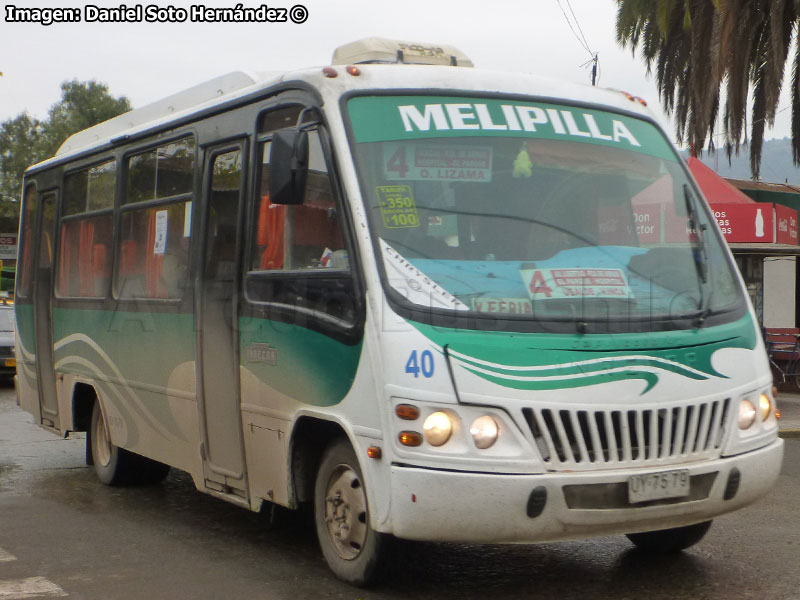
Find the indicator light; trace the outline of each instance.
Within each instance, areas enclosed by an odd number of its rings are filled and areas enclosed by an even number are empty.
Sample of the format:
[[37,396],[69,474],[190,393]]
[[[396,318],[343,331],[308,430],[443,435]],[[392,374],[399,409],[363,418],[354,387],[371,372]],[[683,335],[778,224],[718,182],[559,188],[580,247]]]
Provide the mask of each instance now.
[[420,413],[419,408],[413,405],[407,404],[400,404],[395,407],[395,412],[398,417],[404,420],[415,420],[419,417]]
[[411,431],[402,431],[399,435],[399,440],[402,445],[414,447],[422,444],[423,439],[421,434],[417,432]]

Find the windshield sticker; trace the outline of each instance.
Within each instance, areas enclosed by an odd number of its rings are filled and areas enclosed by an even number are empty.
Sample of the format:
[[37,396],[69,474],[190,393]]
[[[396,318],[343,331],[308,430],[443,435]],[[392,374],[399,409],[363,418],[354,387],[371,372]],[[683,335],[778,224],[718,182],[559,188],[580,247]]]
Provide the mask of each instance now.
[[432,308],[443,308],[455,310],[469,310],[469,308],[457,298],[420,270],[381,238],[380,243],[390,285],[410,301],[415,304]]
[[551,300],[588,297],[593,298],[632,298],[633,294],[622,270],[618,269],[523,269],[519,272],[532,300]]
[[413,189],[407,185],[391,185],[389,186],[378,186],[376,189],[384,227],[390,229],[419,227],[420,222],[413,196]]
[[[412,139],[499,136],[565,140],[625,149],[677,162],[678,158],[666,138],[655,125],[645,120],[608,111],[540,102],[525,102],[503,99],[425,96],[363,96],[350,99],[348,106],[356,142],[399,141]],[[410,174],[413,165],[406,163]]]
[[386,180],[491,182],[492,170],[492,147],[485,146],[427,144],[385,144],[383,148],[384,174]]
[[515,314],[522,315],[529,315],[533,314],[531,301],[523,298],[502,298],[483,297],[472,299],[472,307],[474,311],[485,313]]
[[164,254],[166,249],[168,225],[168,211],[166,210],[156,211],[155,232],[155,238],[153,250],[153,255]]

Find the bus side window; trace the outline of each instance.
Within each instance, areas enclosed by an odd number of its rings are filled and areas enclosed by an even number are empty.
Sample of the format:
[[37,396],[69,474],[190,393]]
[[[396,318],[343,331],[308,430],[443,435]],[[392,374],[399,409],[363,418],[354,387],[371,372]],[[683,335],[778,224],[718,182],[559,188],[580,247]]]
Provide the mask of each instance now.
[[105,297],[110,274],[110,248],[112,233],[112,215],[109,214],[64,222],[61,226],[59,256],[56,286],[56,294],[60,297]]
[[[355,323],[357,314],[357,303],[348,250],[345,241],[341,209],[337,202],[318,130],[308,130],[309,149],[309,167],[303,205],[273,205],[269,196],[271,142],[265,140],[259,149],[261,157],[258,194],[254,200],[248,270],[245,280],[245,293],[248,301],[294,310],[297,319],[333,318],[344,324]],[[262,121],[262,132],[265,125],[280,128],[294,125],[302,112],[302,106],[277,109],[273,118],[268,117]],[[308,110],[304,114],[313,117]]]
[[33,234],[35,228],[36,212],[36,190],[35,185],[29,184],[25,190],[23,201],[22,216],[20,259],[20,263],[18,267],[19,276],[17,282],[17,294],[22,297],[26,297],[30,294],[32,275],[34,241]]
[[211,191],[209,202],[209,220],[205,270],[207,279],[212,280],[230,282],[234,281],[236,258],[236,237],[238,206],[241,185],[242,161],[242,151],[237,149],[215,156],[212,168]]
[[43,195],[41,203],[42,213],[40,237],[38,241],[39,249],[39,255],[37,269],[51,268],[54,260],[54,241],[57,206],[56,194],[52,192]]
[[250,266],[250,271],[273,270],[282,270],[286,271],[335,268],[348,270],[349,262],[342,232],[342,226],[335,201],[317,130],[309,133],[310,163],[304,204],[297,206],[282,206],[272,204],[269,199],[269,164],[270,142],[262,145],[262,165],[259,198],[256,213],[253,249]]
[[116,180],[116,160],[108,160],[102,163],[66,175],[64,179],[64,190],[56,282],[56,296],[61,297],[106,297],[110,276],[111,239],[112,240],[114,192]]
[[189,245],[191,236],[192,180],[195,167],[195,141],[191,138],[186,138],[134,154],[127,159],[127,186],[123,200],[120,237],[119,265],[116,274],[116,290],[121,299],[181,299],[187,287]]
[[188,253],[189,238],[184,227],[187,211],[192,210],[187,201],[167,205],[123,212],[122,225],[122,236],[118,274],[119,297],[126,298],[181,299],[187,283]]

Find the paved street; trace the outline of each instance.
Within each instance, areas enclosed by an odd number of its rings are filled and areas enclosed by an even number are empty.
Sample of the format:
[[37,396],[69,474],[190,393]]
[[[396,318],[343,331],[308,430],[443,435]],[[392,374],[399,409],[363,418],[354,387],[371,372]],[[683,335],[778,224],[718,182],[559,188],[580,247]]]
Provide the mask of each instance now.
[[[787,454],[779,484],[763,501],[736,514],[719,517],[704,542],[680,556],[655,560],[639,553],[622,537],[532,546],[476,546],[445,544],[401,544],[396,559],[396,573],[390,581],[375,590],[358,590],[334,580],[323,563],[309,521],[297,516],[280,521],[271,530],[268,516],[253,514],[196,492],[186,474],[173,473],[162,486],[111,489],[100,484],[84,463],[84,439],[62,440],[31,425],[31,418],[16,406],[12,389],[0,388],[0,599],[61,597],[93,600],[160,599],[301,598],[398,598],[477,599],[495,598],[580,599],[727,599],[792,600],[800,598],[800,504],[800,439],[787,438]],[[800,398],[786,394],[781,405],[789,426],[796,415],[800,426]]]
[[780,391],[776,400],[778,408],[781,412],[781,418],[779,422],[781,434],[785,438],[800,438],[800,393],[783,391]]

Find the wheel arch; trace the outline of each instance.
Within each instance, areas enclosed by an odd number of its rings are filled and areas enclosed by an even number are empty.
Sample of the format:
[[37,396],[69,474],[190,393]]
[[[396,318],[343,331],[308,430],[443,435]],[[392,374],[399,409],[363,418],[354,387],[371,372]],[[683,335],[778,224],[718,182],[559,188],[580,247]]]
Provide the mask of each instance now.
[[86,444],[85,461],[86,465],[91,466],[95,465],[91,450],[91,427],[93,410],[95,403],[99,401],[99,396],[94,386],[89,383],[78,381],[74,383],[72,390],[70,407],[71,411],[71,431],[86,432]]
[[80,381],[75,383],[73,388],[71,405],[72,415],[72,431],[88,432],[90,428],[94,403],[98,401],[99,396],[93,385]]
[[343,439],[352,445],[352,441],[341,424],[335,421],[314,416],[304,415],[297,419],[292,430],[289,447],[290,501],[293,505],[309,502],[313,499],[315,479],[325,449],[336,440]]

